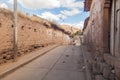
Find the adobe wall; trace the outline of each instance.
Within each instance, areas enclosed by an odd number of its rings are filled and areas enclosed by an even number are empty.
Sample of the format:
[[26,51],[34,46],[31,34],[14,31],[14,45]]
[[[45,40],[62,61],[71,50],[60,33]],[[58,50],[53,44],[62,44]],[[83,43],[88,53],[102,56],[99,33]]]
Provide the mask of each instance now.
[[[50,22],[48,26],[47,24],[36,21],[34,21],[29,18],[28,17],[19,15],[18,18],[18,37],[17,35],[18,39],[18,56],[19,56],[25,53],[33,50],[38,47],[42,47],[52,44],[69,44],[70,40],[69,36],[70,35],[66,34],[60,30],[52,28],[53,27]],[[13,52],[13,26],[14,28],[13,23],[13,17],[12,12],[9,11],[9,10],[5,10],[0,12],[0,63],[3,63],[7,61],[5,60],[9,60],[13,58],[12,56]]]
[[93,0],[90,11],[90,17],[88,23],[87,21],[87,26],[85,23],[84,28],[86,25],[86,30],[85,28],[83,35],[84,33],[85,38],[84,36],[86,42],[85,43],[89,44],[90,48],[91,46],[93,51],[104,53],[102,52],[108,52],[109,50],[109,22],[108,24],[109,20],[108,22],[109,16],[109,12],[108,14],[109,9],[104,7],[105,5],[105,0]]
[[[117,64],[117,68],[115,68],[116,65],[115,58],[116,57],[110,56],[110,21],[111,17],[110,10],[110,0],[93,0],[90,11],[90,16],[89,21],[85,20],[86,21],[84,27],[87,27],[84,30],[83,35],[84,33],[84,44],[87,44],[88,46],[88,51],[91,52],[92,59],[93,59],[92,61],[88,59],[88,63],[92,64],[90,66],[90,67],[93,78],[92,80],[115,80],[115,76],[118,75],[119,75],[120,70],[118,66],[120,64]],[[87,26],[86,24],[87,22]]]
[[103,10],[102,12],[103,8],[102,6],[104,2],[104,0],[93,0],[90,11],[90,16],[86,29],[84,31],[85,40],[87,44],[90,44],[88,45],[92,48],[90,49],[94,49],[94,51],[97,51],[102,49],[103,45],[103,34],[102,36],[103,32],[103,28],[102,30],[103,26]]

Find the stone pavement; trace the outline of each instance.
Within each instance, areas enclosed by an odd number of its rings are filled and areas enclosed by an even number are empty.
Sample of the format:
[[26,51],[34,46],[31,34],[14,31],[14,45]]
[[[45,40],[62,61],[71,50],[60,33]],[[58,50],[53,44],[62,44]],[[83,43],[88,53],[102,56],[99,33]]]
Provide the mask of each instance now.
[[37,51],[32,52],[23,56],[19,58],[18,59],[16,62],[11,63],[7,63],[3,65],[0,65],[0,79],[1,80],[1,78],[2,78],[14,71],[19,68],[30,62],[39,57],[43,55],[53,49],[59,45],[50,45],[52,46],[48,46]]
[[27,64],[19,69],[15,71],[7,76],[1,79],[2,80],[86,80],[86,77],[84,68],[83,55],[81,51],[82,51],[80,47],[81,46],[74,46],[68,45],[70,46],[60,46],[56,48],[55,49],[48,52],[44,55],[40,57],[28,64]]

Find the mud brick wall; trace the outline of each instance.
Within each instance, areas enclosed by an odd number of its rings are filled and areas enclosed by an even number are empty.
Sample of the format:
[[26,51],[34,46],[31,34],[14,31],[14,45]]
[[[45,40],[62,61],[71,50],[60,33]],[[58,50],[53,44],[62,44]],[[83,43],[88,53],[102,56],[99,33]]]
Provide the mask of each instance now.
[[93,0],[90,11],[90,15],[89,20],[87,23],[89,23],[87,25],[85,24],[86,29],[84,31],[85,41],[88,41],[86,43],[90,45],[94,51],[97,51],[102,50],[103,46],[103,10],[104,6],[103,8],[104,4],[104,0]]
[[94,79],[97,80],[104,80],[102,79],[109,80],[118,80],[120,79],[119,75],[120,77],[120,67],[119,63],[120,63],[118,55],[117,57],[111,55],[109,47],[110,47],[110,22],[111,24],[110,19],[110,5],[112,1],[110,0],[93,0],[92,3],[90,11],[90,16],[88,21],[86,18],[84,26],[85,27],[84,31],[83,35],[84,33],[84,43],[88,45],[88,51],[90,51],[92,56],[93,61],[92,62],[91,64],[92,68],[92,72],[94,76]]
[[[56,29],[54,29],[51,25],[51,23],[47,22],[49,23],[46,23],[50,25],[45,25],[44,21],[42,22],[34,21],[27,17],[23,15],[18,14],[18,37],[17,35],[18,39],[18,56],[30,51],[31,51],[35,48],[39,47],[43,47],[51,44],[67,44],[65,43],[69,44],[70,39],[68,34],[65,33],[60,30]],[[2,10],[4,11],[0,11],[0,63],[3,63],[7,60],[12,59],[13,49],[13,26],[14,28],[13,23],[13,15],[11,11],[7,10]]]

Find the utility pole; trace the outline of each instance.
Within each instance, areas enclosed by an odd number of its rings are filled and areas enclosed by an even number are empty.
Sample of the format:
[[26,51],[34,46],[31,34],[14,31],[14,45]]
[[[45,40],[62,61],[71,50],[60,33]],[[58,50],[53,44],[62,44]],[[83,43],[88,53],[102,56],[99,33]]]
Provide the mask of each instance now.
[[14,21],[13,34],[13,47],[14,51],[13,55],[14,61],[16,61],[17,53],[17,0],[14,0]]

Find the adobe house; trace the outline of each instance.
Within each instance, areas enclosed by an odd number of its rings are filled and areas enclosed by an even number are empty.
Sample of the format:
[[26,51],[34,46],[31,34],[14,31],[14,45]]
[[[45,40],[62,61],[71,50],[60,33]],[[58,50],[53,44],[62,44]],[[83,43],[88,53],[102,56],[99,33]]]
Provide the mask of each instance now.
[[[90,18],[85,20],[84,29],[83,36],[84,34],[84,44],[87,44],[89,49],[94,55],[92,57],[95,59],[92,59],[96,62],[92,64],[93,70],[96,70],[92,72],[96,75],[95,79],[100,72],[100,75],[102,75],[102,78],[100,79],[106,78],[108,80],[120,80],[120,60],[119,62],[120,54],[120,0],[85,0],[85,4],[84,9],[86,11],[90,11]],[[112,74],[112,78],[111,76]],[[98,73],[95,73],[96,72]]]

